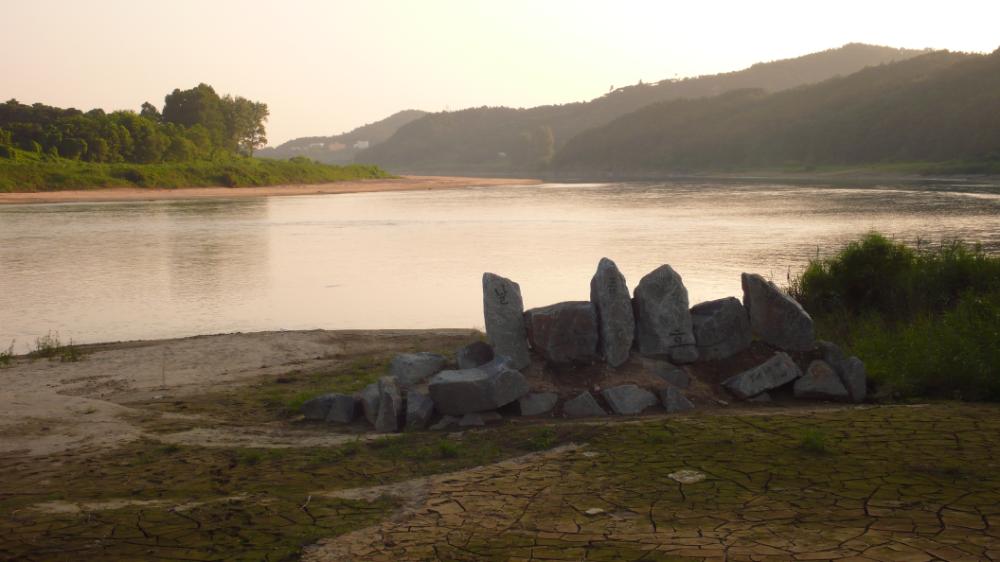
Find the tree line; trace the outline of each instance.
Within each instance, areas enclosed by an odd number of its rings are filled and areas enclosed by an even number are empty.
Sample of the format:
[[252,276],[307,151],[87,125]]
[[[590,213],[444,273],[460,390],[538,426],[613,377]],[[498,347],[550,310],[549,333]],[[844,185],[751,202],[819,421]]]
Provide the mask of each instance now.
[[266,104],[237,96],[219,96],[211,86],[203,83],[188,90],[176,89],[166,96],[161,110],[149,102],[143,103],[139,112],[125,110],[108,113],[99,108],[85,112],[72,108],[59,108],[38,103],[27,105],[12,99],[0,105],[0,147],[10,146],[51,156],[95,162],[155,163],[213,159],[222,155],[243,154],[249,155],[267,143],[265,125],[269,112]]

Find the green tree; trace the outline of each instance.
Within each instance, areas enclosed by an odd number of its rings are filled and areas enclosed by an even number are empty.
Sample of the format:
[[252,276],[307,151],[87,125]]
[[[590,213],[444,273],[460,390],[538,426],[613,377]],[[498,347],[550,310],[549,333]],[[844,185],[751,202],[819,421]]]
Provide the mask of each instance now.
[[238,149],[251,156],[255,149],[262,147],[267,144],[265,123],[270,113],[265,103],[257,102],[238,96],[234,98],[227,96],[223,100],[224,111],[226,118],[228,136]]
[[148,102],[144,102],[141,107],[140,116],[141,116],[155,122],[162,122],[162,116],[159,110],[155,106]]
[[166,123],[172,123],[186,127],[201,125],[207,130],[215,145],[232,150],[236,148],[235,144],[228,142],[226,120],[222,105],[222,100],[211,86],[202,83],[194,88],[187,90],[176,89],[170,94],[166,96],[161,120]]

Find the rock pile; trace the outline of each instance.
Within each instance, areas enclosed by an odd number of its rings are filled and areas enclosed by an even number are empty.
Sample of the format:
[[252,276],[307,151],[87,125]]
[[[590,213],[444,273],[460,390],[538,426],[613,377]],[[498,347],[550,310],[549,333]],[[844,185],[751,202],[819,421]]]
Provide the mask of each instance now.
[[[866,372],[858,357],[846,357],[835,344],[815,340],[812,318],[795,300],[758,274],[742,274],[743,300],[730,297],[689,306],[688,293],[680,275],[666,264],[643,276],[630,297],[626,280],[612,260],[601,259],[590,284],[591,301],[564,302],[525,311],[519,284],[491,272],[483,275],[483,305],[487,342],[475,342],[456,351],[454,363],[435,353],[404,353],[394,357],[386,375],[354,395],[326,394],[302,405],[304,419],[348,424],[361,415],[381,433],[425,428],[439,415],[432,429],[477,426],[503,419],[497,409],[526,416],[561,415],[572,418],[614,415],[636,415],[659,405],[669,413],[691,410],[696,406],[686,394],[693,383],[685,364],[725,365],[727,359],[748,352],[755,337],[774,353],[762,363],[724,379],[720,386],[739,401],[769,402],[774,391],[787,386],[795,398],[863,402],[866,395]],[[612,370],[628,364],[633,350],[642,356],[647,371],[667,384],[656,393],[631,383],[580,393],[534,392],[522,371],[531,365],[532,352],[548,366],[584,365],[602,361]]]

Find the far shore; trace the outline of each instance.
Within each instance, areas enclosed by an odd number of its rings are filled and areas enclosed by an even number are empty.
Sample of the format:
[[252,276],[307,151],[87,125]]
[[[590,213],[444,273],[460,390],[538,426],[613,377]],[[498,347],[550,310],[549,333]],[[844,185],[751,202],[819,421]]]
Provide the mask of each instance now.
[[399,178],[387,179],[359,180],[319,184],[277,185],[273,186],[229,188],[225,187],[157,188],[129,187],[55,191],[0,193],[0,205],[11,204],[29,204],[142,201],[194,199],[221,199],[255,197],[358,193],[397,191],[435,190],[514,185],[530,185],[542,183],[539,179],[511,178],[487,178],[444,176],[404,176]]

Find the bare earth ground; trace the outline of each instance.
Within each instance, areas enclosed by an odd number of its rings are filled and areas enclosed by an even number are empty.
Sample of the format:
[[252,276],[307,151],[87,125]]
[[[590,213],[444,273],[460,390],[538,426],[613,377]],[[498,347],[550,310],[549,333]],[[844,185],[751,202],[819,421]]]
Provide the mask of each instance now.
[[454,189],[477,186],[524,185],[542,183],[534,179],[453,177],[448,176],[405,176],[395,179],[362,180],[337,182],[323,184],[228,188],[224,187],[199,187],[172,189],[148,188],[113,188],[22,193],[0,193],[0,205],[6,204],[130,201],[170,200],[177,199],[208,199],[301,195],[358,193],[371,192]]
[[[359,424],[344,428],[304,422],[293,415],[304,398],[326,391],[355,391],[382,374],[394,352],[424,350],[447,353],[481,336],[466,330],[322,331],[236,334],[80,347],[84,357],[75,362],[20,357],[0,374],[0,560],[434,560],[1000,560],[1000,407],[955,403],[849,406],[783,401],[744,408],[721,404],[716,374],[754,360],[760,349],[730,365],[713,365],[699,371],[692,393],[699,409],[691,414],[581,420],[507,418],[503,425],[476,429],[414,432],[377,439]],[[631,381],[656,386],[640,360],[615,373],[598,366],[559,372],[534,367],[526,374],[534,387],[556,389],[565,398],[582,389]]]

